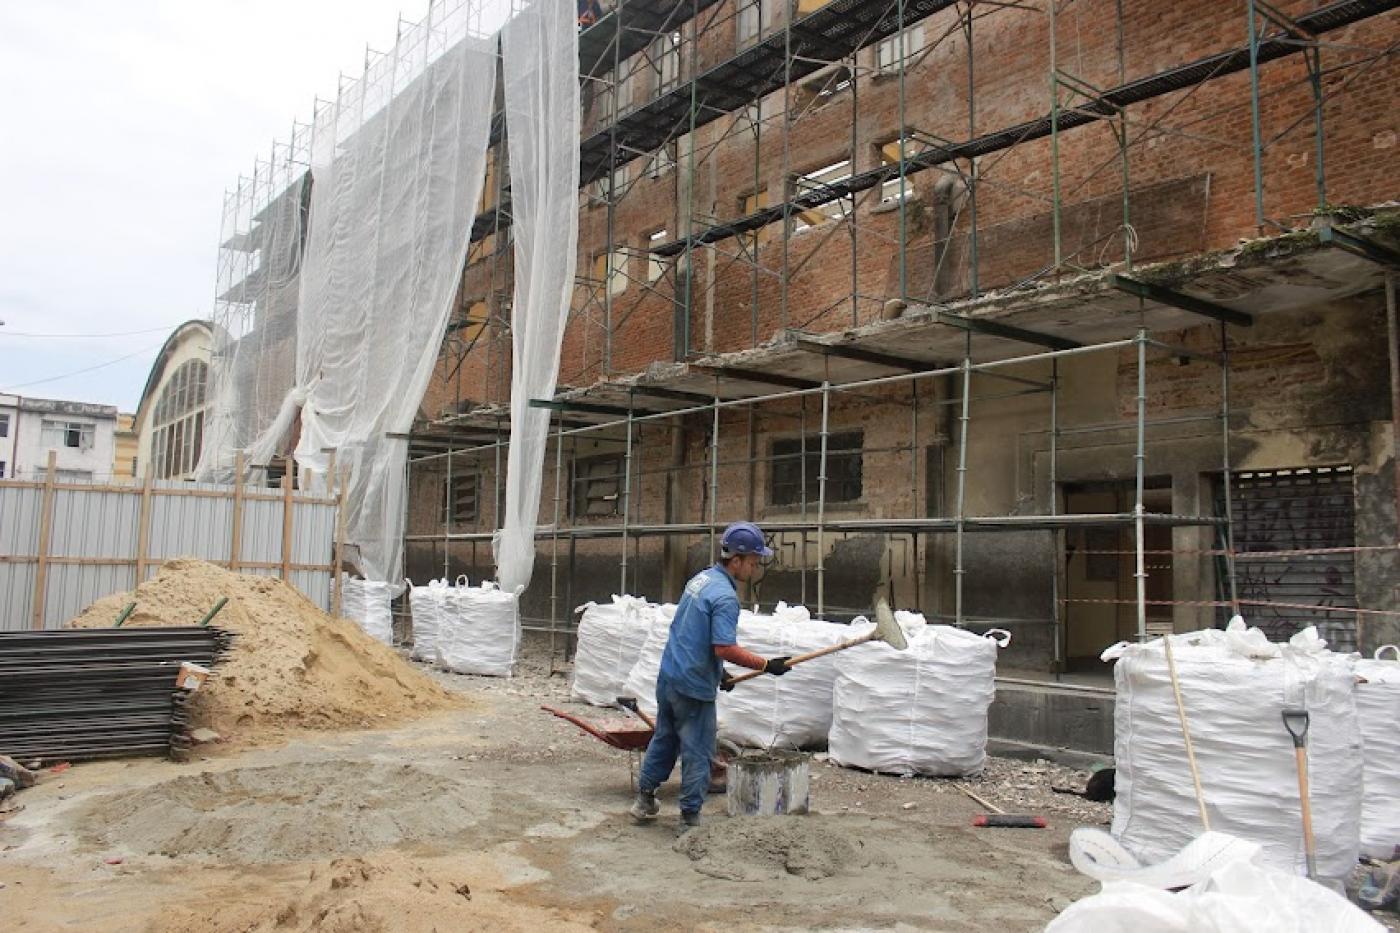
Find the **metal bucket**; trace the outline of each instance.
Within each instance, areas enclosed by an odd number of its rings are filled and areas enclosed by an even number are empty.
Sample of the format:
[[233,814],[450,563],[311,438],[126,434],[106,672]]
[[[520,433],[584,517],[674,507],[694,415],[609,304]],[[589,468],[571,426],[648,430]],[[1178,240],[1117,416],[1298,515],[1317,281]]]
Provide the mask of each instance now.
[[727,811],[730,816],[770,816],[809,813],[810,756],[802,752],[779,750],[763,750],[732,758],[728,763],[727,794]]

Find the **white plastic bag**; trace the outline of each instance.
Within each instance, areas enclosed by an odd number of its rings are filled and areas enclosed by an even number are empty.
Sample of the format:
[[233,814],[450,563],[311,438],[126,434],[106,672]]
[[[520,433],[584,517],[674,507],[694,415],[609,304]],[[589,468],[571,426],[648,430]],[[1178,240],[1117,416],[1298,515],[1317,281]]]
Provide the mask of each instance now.
[[[1364,766],[1363,793],[1360,834],[1360,847],[1363,854],[1386,860],[1392,859],[1400,842],[1400,651],[1394,644],[1377,649],[1374,660],[1359,660],[1356,665],[1356,674],[1365,681],[1357,686],[1356,701],[1359,725],[1362,737]],[[1392,653],[1393,660],[1381,660],[1386,652]]]
[[582,612],[577,631],[572,693],[576,697],[596,706],[614,706],[618,697],[627,695],[625,683],[640,654],[652,627],[657,607],[642,598],[628,595],[614,595],[610,603],[602,604],[591,602],[580,608]]
[[[1294,746],[1281,718],[1284,708],[1306,708],[1310,715],[1308,758],[1319,876],[1333,882],[1345,877],[1357,861],[1362,757],[1355,702],[1354,657],[1330,653],[1311,627],[1284,644],[1272,643],[1237,617],[1227,628],[1171,636],[1180,689],[1192,737],[1211,827],[1261,844],[1263,864],[1302,875],[1305,861]],[[1120,644],[1104,652],[1104,660],[1117,659],[1115,725],[1116,792],[1112,833],[1143,863],[1160,862],[1189,843],[1201,829],[1162,638],[1139,645]]]
[[[413,644],[411,658],[436,663],[436,644],[447,607],[448,594],[451,590],[449,583],[445,579],[431,581],[424,587],[411,586],[409,597],[411,615]],[[466,586],[466,576],[459,576],[458,581],[459,586]]]
[[1233,861],[1215,870],[1204,880],[1177,893],[1130,882],[1107,882],[1101,892],[1073,903],[1045,928],[1045,933],[1372,933],[1384,928],[1336,892],[1306,878],[1248,861]]
[[985,764],[988,710],[995,694],[995,669],[997,648],[1009,643],[1010,635],[998,629],[981,636],[952,626],[934,625],[915,628],[903,652],[881,643],[863,645],[837,654],[829,748],[832,760],[840,764],[888,773],[955,776],[979,773]]
[[[719,735],[740,745],[797,749],[825,745],[832,720],[832,694],[837,654],[800,664],[781,677],[756,677],[718,695],[717,711]],[[829,647],[864,633],[858,627],[811,620],[809,610],[780,603],[772,616],[741,613],[737,643],[765,658],[796,655]],[[747,671],[730,665],[729,674],[737,676]]]
[[360,579],[342,575],[341,616],[355,622],[367,634],[384,644],[393,645],[393,626],[391,604],[397,587],[387,583]]
[[446,597],[447,610],[443,615],[434,646],[437,663],[443,668],[457,673],[493,676],[510,676],[513,672],[521,634],[518,607],[518,591],[509,594],[487,580],[478,587],[465,586],[449,588]]
[[626,677],[623,690],[620,696],[629,696],[636,699],[640,708],[648,714],[654,716],[657,710],[656,697],[656,687],[661,660],[669,636],[669,632],[677,607],[674,603],[659,605],[651,621],[636,662]]

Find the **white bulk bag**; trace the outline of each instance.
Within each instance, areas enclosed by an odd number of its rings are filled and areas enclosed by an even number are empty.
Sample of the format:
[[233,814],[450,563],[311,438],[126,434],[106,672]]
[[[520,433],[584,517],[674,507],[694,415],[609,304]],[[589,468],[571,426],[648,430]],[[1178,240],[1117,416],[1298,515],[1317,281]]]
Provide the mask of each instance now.
[[1382,933],[1382,926],[1342,896],[1320,884],[1250,861],[1232,861],[1214,869],[1206,879],[1175,893],[1127,881],[1106,883],[1101,892],[1073,903],[1045,928],[1045,933],[1255,933],[1261,931],[1295,931],[1299,933]]
[[443,615],[435,643],[436,661],[443,668],[457,673],[493,676],[511,676],[521,635],[518,608],[518,591],[506,593],[487,580],[477,587],[464,586],[449,588],[446,598],[447,611]]
[[395,593],[395,587],[387,583],[359,579],[342,574],[341,616],[354,622],[367,634],[385,644],[393,645],[393,629],[391,603]]
[[997,648],[1010,642],[1010,634],[995,629],[981,635],[947,625],[929,625],[915,630],[903,652],[882,643],[870,643],[837,654],[829,748],[831,759],[842,765],[904,775],[962,776],[980,772],[985,764],[988,712],[993,696]]
[[[742,746],[798,749],[825,745],[832,721],[832,694],[836,654],[800,664],[781,677],[764,676],[736,685],[732,691],[719,693],[717,709],[719,735]],[[773,616],[742,613],[738,627],[737,643],[765,658],[792,656],[829,647],[864,633],[858,628],[821,621],[812,621],[805,607],[788,607],[780,602]],[[729,665],[729,674],[739,676],[748,670]]]
[[[1356,665],[1356,674],[1365,681],[1358,685],[1356,695],[1357,713],[1363,748],[1363,796],[1360,832],[1360,846],[1362,854],[1389,861],[1400,846],[1400,703],[1400,649],[1390,645],[1377,650],[1374,660],[1359,660]],[[1384,652],[1392,652],[1396,660],[1381,660]]]
[[641,709],[653,717],[657,712],[656,687],[662,655],[669,637],[669,632],[677,607],[674,603],[658,606],[650,623],[636,662],[626,677],[620,696],[628,696],[636,699]]
[[[1262,863],[1287,871],[1304,873],[1305,860],[1294,746],[1281,718],[1284,708],[1306,708],[1311,716],[1308,753],[1312,813],[1320,878],[1336,881],[1345,877],[1357,861],[1363,759],[1355,705],[1355,658],[1329,652],[1312,627],[1294,636],[1288,644],[1272,643],[1237,617],[1226,628],[1171,636],[1176,669],[1212,829],[1260,843]],[[1117,780],[1112,834],[1142,863],[1160,862],[1188,844],[1201,828],[1162,638],[1142,644],[1117,644],[1103,653],[1103,660],[1116,660],[1115,758]]]
[[[452,588],[446,579],[430,581],[425,587],[412,586],[409,593],[412,639],[413,643],[411,657],[416,660],[436,662],[436,643],[447,608],[448,595]],[[467,586],[466,576],[458,576],[458,586]]]
[[652,627],[657,607],[642,598],[628,595],[613,595],[611,603],[602,604],[591,602],[579,608],[582,612],[577,631],[572,693],[576,697],[596,706],[613,706],[619,696],[626,696],[625,683],[640,654]]

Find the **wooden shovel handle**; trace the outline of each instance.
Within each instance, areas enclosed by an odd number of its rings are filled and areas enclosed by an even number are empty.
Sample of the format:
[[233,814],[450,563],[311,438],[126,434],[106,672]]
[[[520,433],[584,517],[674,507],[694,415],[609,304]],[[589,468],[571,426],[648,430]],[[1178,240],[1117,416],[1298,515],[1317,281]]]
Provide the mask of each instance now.
[[[877,633],[873,631],[867,635],[831,646],[791,657],[787,662],[789,667],[859,645],[871,641]],[[732,678],[730,682],[735,684],[761,676],[766,672],[761,670],[747,672]]]

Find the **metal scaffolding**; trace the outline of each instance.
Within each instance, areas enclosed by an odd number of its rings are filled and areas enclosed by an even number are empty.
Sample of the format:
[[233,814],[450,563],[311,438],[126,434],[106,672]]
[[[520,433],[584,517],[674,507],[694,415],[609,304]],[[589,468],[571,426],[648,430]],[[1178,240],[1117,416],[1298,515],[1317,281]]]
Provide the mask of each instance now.
[[[585,332],[580,368],[560,374],[561,387],[615,382],[626,403],[602,404],[565,397],[530,402],[555,411],[553,521],[536,536],[550,542],[550,618],[536,621],[552,633],[567,630],[578,541],[617,540],[620,590],[637,588],[642,539],[705,540],[716,550],[720,467],[775,463],[754,449],[756,415],[796,421],[800,463],[817,449],[816,490],[801,469],[800,505],[793,520],[764,522],[767,531],[797,540],[803,598],[812,575],[818,616],[828,611],[826,536],[857,532],[906,538],[920,592],[927,548],[935,537],[952,541],[952,623],[969,624],[963,592],[968,534],[1039,531],[1063,554],[1066,530],[1089,525],[1133,530],[1138,638],[1147,638],[1147,527],[1218,527],[1224,540],[1224,591],[1238,610],[1228,481],[1224,516],[1148,512],[1145,502],[1149,432],[1147,377],[1149,353],[1204,360],[1221,368],[1221,472],[1231,477],[1229,327],[1249,326],[1250,315],[1131,277],[1139,244],[1132,208],[1131,154],[1168,135],[1214,144],[1203,124],[1249,110],[1256,224],[1261,234],[1284,224],[1268,218],[1263,161],[1270,147],[1306,124],[1314,134],[1317,206],[1327,206],[1323,106],[1395,52],[1325,41],[1326,35],[1400,7],[1400,0],[1337,0],[1292,18],[1261,0],[1249,0],[1240,45],[1134,79],[1128,74],[1123,3],[1099,27],[1112,37],[1113,63],[1088,79],[1058,38],[1072,0],[1043,0],[1038,6],[957,0],[799,0],[722,5],[713,0],[622,0],[580,35],[580,75],[586,100],[603,101],[604,116],[581,143],[582,204],[600,206],[602,239],[580,250],[601,262],[583,265],[571,321]],[[1111,287],[1136,298],[1139,314],[1130,335],[1086,343],[949,310],[989,291],[982,260],[979,195],[992,192],[1045,204],[1049,215],[1051,262],[1018,272],[1013,287],[1112,269]],[[749,348],[769,340],[759,309],[772,310],[780,333],[828,332],[838,322],[853,328],[877,319],[890,303],[931,308],[939,322],[966,332],[959,361],[936,364],[828,342],[812,350],[901,372],[819,380],[749,370],[717,359],[710,341],[694,341],[696,304],[716,300],[717,282],[735,267],[749,272]],[[510,206],[503,127],[496,134],[493,182],[473,228],[474,259],[489,263],[486,318],[471,316],[471,337],[454,345],[458,411],[415,437],[410,469],[445,466],[450,488],[455,464],[494,461],[495,502],[500,503],[505,410],[461,393],[463,361],[491,347],[491,396],[508,395]],[[908,388],[910,442],[883,451],[909,458],[914,514],[905,519],[831,519],[828,508],[832,400]],[[1017,394],[1043,396],[1049,425],[1043,515],[969,515],[968,445],[976,402]],[[1048,109],[1043,116],[990,130],[979,113],[974,36],[992,16],[1043,16],[1048,43]],[[1134,504],[1130,513],[1064,514],[1058,446],[1065,432],[1107,431],[1134,428]],[[1091,353],[1132,353],[1137,359],[1132,424],[1068,427],[1061,422],[1062,361]],[[965,236],[965,280],[954,290],[937,289],[950,249],[935,244],[927,290],[910,284],[911,178],[932,169],[955,185],[948,228]],[[966,139],[946,140],[909,123],[906,78],[911,67],[961,42],[966,63]],[[619,360],[618,337],[650,299],[674,307],[674,360],[713,367],[713,389],[626,379],[637,367]],[[617,525],[568,525],[564,520],[580,444],[601,438],[622,451]],[[919,515],[921,404],[955,410],[954,501],[937,516]],[[846,171],[822,178],[794,173],[794,133],[844,99],[850,115]],[[676,180],[675,215],[663,221],[664,242],[622,245],[618,217],[644,176],[670,172]],[[791,290],[833,238],[843,236],[850,249],[849,289],[798,317]],[[1122,217],[1112,229],[1072,246],[1063,241],[1062,215],[1091,185],[1113,174]],[[1220,329],[1219,352],[1205,353],[1154,339],[1142,312],[1161,305]],[[897,82],[895,138],[872,157],[861,123],[861,95],[877,81]],[[726,177],[740,216],[712,217],[698,190],[701,175],[742,145],[752,149],[752,171]],[[699,521],[683,521],[668,486],[661,515],[646,515],[643,480],[692,470],[700,479]],[[1102,125],[1113,137],[1113,156],[1066,177],[1060,150],[1066,133]],[[1248,75],[1248,98],[1172,124],[1168,122],[1203,85],[1233,75]],[[1049,192],[1027,188],[999,169],[1008,154],[1040,140],[1049,148]],[[1303,85],[1312,96],[1310,115],[1266,139],[1260,101]],[[444,576],[452,549],[468,548],[474,565],[491,529],[455,530],[446,499],[441,533],[411,533],[406,541],[441,546]],[[666,438],[672,445],[707,423],[706,461],[649,470],[644,453]],[[862,279],[858,259],[871,246],[893,250],[896,286],[881,294]],[[1261,66],[1297,55],[1307,64],[1303,80],[1265,88]],[[1054,661],[1065,661],[1063,583],[1059,566],[1052,574]],[[1034,344],[1038,351],[976,360],[973,338]],[[719,444],[726,419],[746,425],[745,456],[724,461]],[[801,259],[791,249],[800,224],[819,238]],[[733,56],[710,64],[714,47],[748,30]],[[907,29],[914,25],[939,31],[910,50]],[[1047,366],[1048,379],[1025,380],[1006,369]],[[931,401],[920,387],[949,382],[957,391]],[[783,191],[765,189],[776,157]],[[1133,108],[1153,101],[1163,104],[1148,118]],[[644,76],[653,96],[635,103]],[[815,566],[808,567],[809,539],[815,539]],[[885,201],[878,223],[868,209]]]

